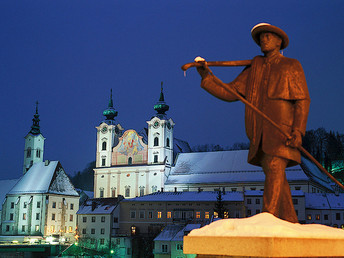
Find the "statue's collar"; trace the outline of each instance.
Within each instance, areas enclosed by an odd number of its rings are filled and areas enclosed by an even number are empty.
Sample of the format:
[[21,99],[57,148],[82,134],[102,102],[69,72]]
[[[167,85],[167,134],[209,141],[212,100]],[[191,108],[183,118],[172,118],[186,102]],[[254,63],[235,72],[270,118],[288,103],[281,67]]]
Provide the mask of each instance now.
[[277,52],[272,55],[268,57],[266,56],[264,56],[264,62],[269,64],[273,62],[277,62],[279,61],[282,56],[283,58],[282,54],[281,54],[278,52]]

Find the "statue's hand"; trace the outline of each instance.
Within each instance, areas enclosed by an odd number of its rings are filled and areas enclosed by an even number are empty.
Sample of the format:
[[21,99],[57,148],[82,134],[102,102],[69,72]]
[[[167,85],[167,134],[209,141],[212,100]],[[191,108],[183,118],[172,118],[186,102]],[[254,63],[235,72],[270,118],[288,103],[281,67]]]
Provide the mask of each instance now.
[[296,130],[292,132],[291,139],[288,140],[286,144],[291,147],[297,148],[301,147],[302,143],[302,135],[300,131]]
[[207,75],[212,73],[207,64],[207,63],[204,58],[200,57],[196,57],[194,61],[202,65],[198,67],[197,66],[197,70],[200,75],[201,75],[202,79],[206,77]]

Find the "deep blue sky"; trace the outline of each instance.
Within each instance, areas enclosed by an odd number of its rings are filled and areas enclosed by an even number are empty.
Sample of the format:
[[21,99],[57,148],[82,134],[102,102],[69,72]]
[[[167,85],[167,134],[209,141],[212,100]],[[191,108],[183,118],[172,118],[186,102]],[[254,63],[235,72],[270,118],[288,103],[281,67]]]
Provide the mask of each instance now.
[[[244,106],[240,103],[224,103],[208,94],[199,87],[200,79],[195,69],[190,69],[185,79],[180,67],[200,55],[208,60],[231,60],[250,59],[261,52],[251,38],[250,30],[258,22],[268,22],[285,30],[290,39],[290,45],[284,52],[285,56],[297,58],[304,68],[312,101],[309,117],[308,129],[323,127],[343,133],[344,87],[344,52],[343,19],[344,0],[284,1],[239,1],[235,0],[211,1],[192,0],[158,1],[142,1],[34,0],[30,1],[2,0],[0,4],[0,77],[1,93],[0,97],[1,125],[0,179],[19,177],[22,173],[24,142],[25,135],[29,132],[37,99],[40,103],[39,108],[42,134],[46,137],[44,159],[60,160],[67,173],[71,174],[84,168],[87,163],[95,159],[96,127],[103,120],[102,112],[107,106],[110,90],[114,91],[114,104],[119,113],[117,120],[125,129],[141,130],[154,113],[153,107],[159,96],[160,82],[164,80],[166,101],[170,106],[169,116],[175,121],[175,137],[186,140],[192,145],[210,143],[227,146],[239,141],[246,141],[244,126]],[[214,73],[227,82],[235,78],[242,68],[213,68]]]

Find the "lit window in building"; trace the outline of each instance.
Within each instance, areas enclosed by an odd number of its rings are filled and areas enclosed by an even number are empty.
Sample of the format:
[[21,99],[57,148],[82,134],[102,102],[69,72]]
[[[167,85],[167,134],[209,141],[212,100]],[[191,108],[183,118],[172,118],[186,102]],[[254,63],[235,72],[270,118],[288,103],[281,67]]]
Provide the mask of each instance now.
[[214,218],[218,218],[218,213],[216,212],[214,212]]
[[312,217],[309,213],[307,216],[307,220],[311,220],[312,218]]
[[160,211],[157,212],[157,217],[158,219],[162,218],[162,212]]
[[39,225],[36,225],[35,227],[35,231],[38,232],[40,229]]
[[153,211],[148,211],[148,218],[151,219],[153,218]]
[[69,232],[73,232],[72,226],[69,226]]
[[200,219],[201,216],[199,211],[197,211],[196,214],[196,219]]
[[55,232],[55,226],[53,225],[51,225],[51,232]]
[[92,216],[91,219],[92,222],[96,222],[96,217],[94,216]]
[[316,220],[320,220],[320,214],[316,214],[315,218]]
[[105,140],[103,143],[102,141],[102,149],[103,151],[106,150],[106,146],[107,144]]
[[224,218],[229,218],[229,212],[225,211],[224,214]]
[[167,217],[168,219],[172,218],[172,212],[170,211],[167,212]]
[[209,219],[209,212],[205,212],[205,219]]
[[23,213],[23,220],[26,220],[26,213]]
[[159,139],[160,138],[156,137],[154,139],[154,146],[159,146]]
[[53,202],[52,204],[52,208],[56,208],[56,202]]
[[131,226],[131,234],[134,235],[136,234],[136,227],[135,226]]

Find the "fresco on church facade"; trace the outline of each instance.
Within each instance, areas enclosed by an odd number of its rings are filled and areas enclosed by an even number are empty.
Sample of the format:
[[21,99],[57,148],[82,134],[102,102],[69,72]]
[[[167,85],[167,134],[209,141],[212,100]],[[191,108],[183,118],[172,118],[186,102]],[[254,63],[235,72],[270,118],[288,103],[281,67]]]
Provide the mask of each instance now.
[[124,155],[134,155],[138,153],[140,151],[144,149],[139,140],[139,137],[135,130],[129,130],[125,132],[123,136],[123,141],[122,139],[121,144],[118,150],[118,152]]

